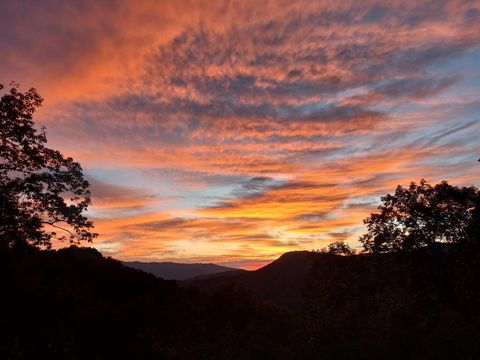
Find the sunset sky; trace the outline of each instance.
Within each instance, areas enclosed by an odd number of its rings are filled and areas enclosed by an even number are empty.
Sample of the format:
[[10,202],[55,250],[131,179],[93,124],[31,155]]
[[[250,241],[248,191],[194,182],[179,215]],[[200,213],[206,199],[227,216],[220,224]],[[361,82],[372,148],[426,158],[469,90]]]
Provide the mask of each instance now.
[[397,185],[424,178],[433,183],[444,180],[456,185],[480,185],[480,69],[480,1],[143,1],[0,1],[0,83],[19,82],[24,90],[34,86],[45,99],[43,108],[35,115],[36,123],[46,126],[50,146],[79,161],[92,185],[93,205],[89,212],[100,235],[93,245],[105,254],[123,260],[199,262],[213,262],[254,269],[288,251],[318,249],[340,239],[356,247],[363,230],[362,220],[377,207],[380,196],[393,191]]

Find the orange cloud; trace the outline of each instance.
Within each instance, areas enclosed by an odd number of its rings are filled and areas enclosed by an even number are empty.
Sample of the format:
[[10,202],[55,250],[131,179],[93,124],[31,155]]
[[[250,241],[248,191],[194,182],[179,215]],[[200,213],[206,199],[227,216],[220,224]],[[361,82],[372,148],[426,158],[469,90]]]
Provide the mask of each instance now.
[[95,245],[107,254],[124,259],[167,259],[227,262],[253,267],[290,250],[318,248],[341,238],[356,246],[363,219],[374,209],[377,198],[401,184],[424,177],[434,181],[446,179],[467,185],[479,180],[471,158],[480,151],[476,134],[480,129],[477,115],[480,110],[478,61],[480,41],[480,3],[476,1],[421,2],[413,1],[345,1],[338,3],[299,1],[191,1],[98,2],[93,0],[74,3],[43,2],[39,4],[5,3],[0,5],[0,53],[0,82],[16,80],[27,86],[36,86],[47,100],[36,120],[47,126],[50,144],[81,162],[92,181],[94,207],[90,210],[101,236]]

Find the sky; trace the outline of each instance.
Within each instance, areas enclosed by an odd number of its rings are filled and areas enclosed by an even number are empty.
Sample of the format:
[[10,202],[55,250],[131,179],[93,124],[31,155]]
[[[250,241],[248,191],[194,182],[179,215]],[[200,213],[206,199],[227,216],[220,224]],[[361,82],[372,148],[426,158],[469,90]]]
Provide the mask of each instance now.
[[445,180],[454,185],[480,185],[480,71],[480,1],[106,1],[0,1],[0,83],[19,82],[24,90],[34,86],[44,98],[44,105],[33,118],[47,129],[49,145],[80,162],[92,187],[93,205],[89,211],[100,237],[92,245],[106,255],[125,260],[197,262],[213,262],[251,269],[259,267],[287,251],[319,249],[339,239],[359,248],[358,238],[365,230],[361,221],[379,205],[379,197],[402,185],[424,178],[433,183]]

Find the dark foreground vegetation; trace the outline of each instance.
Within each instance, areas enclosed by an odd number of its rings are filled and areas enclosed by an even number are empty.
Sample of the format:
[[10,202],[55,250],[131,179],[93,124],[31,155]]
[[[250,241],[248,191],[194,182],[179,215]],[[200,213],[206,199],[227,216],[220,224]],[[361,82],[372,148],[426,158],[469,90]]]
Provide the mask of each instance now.
[[454,187],[445,182],[432,186],[425,181],[405,187],[399,186],[393,195],[382,196],[379,211],[366,219],[367,233],[359,239],[365,251],[359,255],[345,243],[337,242],[318,252],[289,253],[257,272],[231,274],[179,284],[125,266],[90,248],[72,247],[56,251],[49,250],[54,239],[78,244],[95,239],[94,224],[84,215],[91,202],[90,185],[84,178],[80,164],[47,147],[45,130],[36,130],[31,117],[43,100],[33,88],[23,94],[14,83],[0,99],[0,359],[453,359],[480,359],[480,193],[476,187]]
[[0,359],[221,359],[282,358],[291,343],[293,326],[291,316],[285,311],[255,301],[244,291],[230,286],[205,296],[194,290],[179,288],[174,281],[164,281],[141,271],[125,267],[120,262],[103,257],[96,250],[71,247],[65,250],[2,254],[0,260],[0,281],[1,285],[0,308]]
[[306,329],[310,334],[314,353],[321,354],[326,358],[401,359],[480,359],[480,286],[478,279],[480,268],[478,254],[462,254],[453,246],[439,246],[436,251],[423,249],[407,253],[374,254],[345,257],[334,256],[319,258],[310,276],[307,290],[310,301]]
[[[57,251],[37,251],[3,253],[0,257],[0,359],[324,359],[480,359],[480,262],[477,254],[460,252],[456,246],[439,246],[436,251],[417,250],[409,253],[372,254],[344,256],[315,252],[300,255],[311,267],[304,279],[299,278],[303,301],[301,307],[280,306],[255,293],[260,287],[245,290],[235,285],[235,278],[203,292],[190,288],[179,287],[174,281],[166,281],[140,271],[125,267],[118,261],[104,257],[94,249],[73,247]],[[295,271],[300,261],[291,256],[276,264],[273,271]],[[296,290],[285,289],[283,296],[297,297]],[[275,277],[262,279],[265,287],[272,286]]]

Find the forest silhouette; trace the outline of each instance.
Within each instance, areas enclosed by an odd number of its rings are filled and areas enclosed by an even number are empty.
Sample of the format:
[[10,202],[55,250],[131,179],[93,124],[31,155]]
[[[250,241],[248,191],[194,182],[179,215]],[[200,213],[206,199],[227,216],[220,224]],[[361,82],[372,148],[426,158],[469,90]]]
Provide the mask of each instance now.
[[[478,359],[480,355],[480,191],[474,187],[457,187],[444,182],[434,185],[422,180],[383,196],[379,208],[364,221],[368,232],[359,239],[364,249],[359,253],[340,240],[320,250],[288,253],[262,269],[180,282],[163,280],[145,272],[127,267],[92,248],[78,246],[97,238],[93,223],[85,214],[91,195],[80,164],[47,147],[46,129],[36,130],[32,117],[43,101],[34,88],[22,93],[14,83],[0,99],[0,356],[5,359]],[[72,243],[70,247],[58,250],[51,249],[53,239]]]

